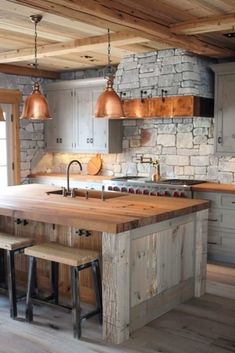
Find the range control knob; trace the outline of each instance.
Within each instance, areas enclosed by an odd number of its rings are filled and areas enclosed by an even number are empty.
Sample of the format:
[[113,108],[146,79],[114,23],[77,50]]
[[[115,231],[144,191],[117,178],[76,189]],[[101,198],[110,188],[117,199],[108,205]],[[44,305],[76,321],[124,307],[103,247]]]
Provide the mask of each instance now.
[[113,190],[116,191],[120,191],[120,188],[116,186],[114,186]]
[[133,188],[129,188],[128,192],[130,193],[134,193],[134,189]]
[[167,196],[171,196],[170,192],[169,191],[165,191],[164,195]]
[[179,197],[179,193],[176,191],[173,193],[173,197]]
[[149,190],[145,189],[144,191],[143,189],[143,194],[145,195],[149,195]]
[[157,196],[162,196],[162,194],[159,190],[157,193]]
[[126,187],[122,187],[121,190],[121,192],[127,192],[127,188]]
[[136,189],[135,193],[138,194],[142,194],[142,191],[140,189]]
[[181,198],[185,198],[186,196],[184,192],[181,192],[180,195]]
[[111,191],[113,190],[113,187],[112,186],[108,186],[108,190]]
[[152,196],[156,196],[157,195],[155,191],[151,191],[153,192],[150,192],[151,197]]

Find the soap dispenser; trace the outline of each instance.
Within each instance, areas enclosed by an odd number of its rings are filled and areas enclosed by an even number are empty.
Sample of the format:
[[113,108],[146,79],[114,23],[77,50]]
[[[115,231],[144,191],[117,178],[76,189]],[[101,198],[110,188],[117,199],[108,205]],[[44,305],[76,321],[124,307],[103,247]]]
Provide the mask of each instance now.
[[152,162],[152,168],[153,166],[152,171],[151,180],[155,182],[160,180],[161,176],[160,178],[160,167],[159,162],[160,161],[156,160]]

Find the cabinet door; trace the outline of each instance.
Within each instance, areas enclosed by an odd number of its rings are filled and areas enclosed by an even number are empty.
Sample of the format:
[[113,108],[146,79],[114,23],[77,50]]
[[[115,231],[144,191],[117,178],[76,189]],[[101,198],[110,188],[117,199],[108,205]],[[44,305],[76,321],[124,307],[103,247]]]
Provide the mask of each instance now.
[[230,153],[235,152],[235,92],[234,88],[235,84],[235,74],[233,75],[218,75],[217,89],[216,118],[215,122],[216,124],[216,151],[223,153]]
[[66,89],[62,90],[58,90],[48,91],[47,95],[49,106],[51,110],[52,119],[52,125],[51,122],[47,122],[46,133],[46,138],[47,150],[51,151],[55,151],[68,152],[73,151],[74,143],[74,128],[73,124],[74,110],[74,102],[73,91],[70,89]]
[[52,120],[46,122],[45,127],[45,135],[46,149],[49,151],[57,151],[59,147],[59,145],[57,141],[57,135],[58,137],[57,130],[57,121],[56,114],[57,116],[56,101],[56,94],[52,91],[48,91],[46,95],[49,107],[50,115],[52,116]]
[[96,87],[94,88],[90,87],[88,88],[82,88],[76,90],[76,102],[77,136],[78,144],[77,146],[79,151],[88,152],[105,152],[107,145],[107,131],[108,121],[105,119],[95,119],[94,117],[96,101],[97,101],[98,97],[102,91],[102,87]]
[[109,122],[108,119],[96,118],[94,118],[95,110],[96,103],[99,96],[103,90],[104,89],[100,87],[98,88],[94,88],[92,91],[92,116],[93,116],[92,120],[93,140],[92,147],[91,147],[94,152],[101,152],[106,150],[107,149],[108,139],[108,126]]
[[92,119],[91,121],[92,115],[92,95],[90,89],[86,88],[76,89],[76,108],[75,113],[76,117],[77,143],[77,147],[78,151],[89,152],[91,148],[92,138],[93,138]]

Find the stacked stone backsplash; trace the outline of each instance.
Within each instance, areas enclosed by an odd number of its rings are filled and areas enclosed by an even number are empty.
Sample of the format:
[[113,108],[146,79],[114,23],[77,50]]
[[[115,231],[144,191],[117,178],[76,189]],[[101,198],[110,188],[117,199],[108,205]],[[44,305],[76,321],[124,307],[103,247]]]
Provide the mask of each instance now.
[[[21,120],[20,123],[20,147],[21,169],[21,177],[22,183],[30,172],[32,167],[37,164],[37,163],[44,154],[44,123],[33,123]],[[32,89],[32,79],[29,77],[25,77],[13,75],[1,74],[0,72],[0,87],[10,89],[19,89],[23,96],[23,101],[31,93]]]
[[[235,158],[214,156],[214,119],[197,117],[189,118],[180,118],[174,118],[127,120],[123,121],[124,128],[123,143],[123,153],[117,154],[102,155],[103,163],[102,175],[132,175],[149,176],[151,172],[150,165],[139,163],[140,156],[151,157],[160,161],[162,177],[191,178],[225,182],[235,182]],[[132,55],[125,57],[120,64],[116,73],[115,87],[118,92],[123,92],[124,98],[140,98],[140,90],[144,91],[145,97],[161,96],[162,89],[167,90],[167,95],[192,95],[212,98],[214,89],[213,74],[209,67],[215,61],[176,49],[172,49],[151,53]],[[82,162],[85,172],[87,163],[92,155],[76,154],[46,154],[34,170],[34,172],[65,172],[67,163],[73,158],[77,158]],[[73,79],[89,77],[94,77],[91,70],[88,76],[84,72],[66,73],[62,79]],[[101,71],[96,71],[96,76],[100,76]],[[74,165],[74,172],[78,170]]]

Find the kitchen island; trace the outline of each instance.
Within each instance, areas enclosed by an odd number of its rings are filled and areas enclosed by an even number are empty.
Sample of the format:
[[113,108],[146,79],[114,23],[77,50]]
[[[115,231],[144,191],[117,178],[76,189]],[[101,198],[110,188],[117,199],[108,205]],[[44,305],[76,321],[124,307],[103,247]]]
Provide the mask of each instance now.
[[[207,251],[207,225],[209,202],[198,200],[112,193],[106,193],[101,201],[99,192],[90,193],[87,200],[85,196],[67,197],[47,192],[59,189],[51,186],[33,184],[9,187],[2,191],[0,195],[0,230],[27,236],[33,236],[39,242],[51,240],[72,246],[79,246],[87,248],[100,249],[102,262],[103,310],[103,338],[109,342],[120,343],[127,339],[131,332],[143,326],[158,316],[168,311],[178,304],[194,296],[201,296],[205,290]],[[69,291],[68,280],[68,273],[65,269],[61,274],[60,283],[60,290]],[[44,282],[43,271],[48,273],[49,269],[45,268],[45,264],[41,264],[39,270]],[[21,259],[18,266],[26,272],[25,259]],[[92,236],[81,238],[79,234]]]

